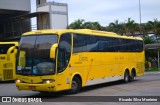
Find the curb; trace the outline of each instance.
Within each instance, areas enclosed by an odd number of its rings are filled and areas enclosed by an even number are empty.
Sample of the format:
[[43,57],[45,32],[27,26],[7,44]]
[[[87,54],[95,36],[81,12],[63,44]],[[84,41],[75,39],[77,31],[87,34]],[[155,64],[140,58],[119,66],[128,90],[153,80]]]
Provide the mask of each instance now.
[[160,71],[156,72],[146,72],[143,74],[160,74]]

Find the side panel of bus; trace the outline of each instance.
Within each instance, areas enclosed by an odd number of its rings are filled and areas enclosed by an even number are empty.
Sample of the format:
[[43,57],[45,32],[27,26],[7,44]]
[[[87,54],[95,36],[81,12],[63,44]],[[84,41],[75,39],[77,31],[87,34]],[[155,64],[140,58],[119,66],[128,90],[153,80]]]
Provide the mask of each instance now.
[[72,72],[79,72],[82,77],[82,86],[90,85],[107,82],[113,81],[120,80],[124,78],[124,73],[127,68],[130,72],[131,74],[131,70],[135,69],[136,71],[136,76],[142,76],[144,73],[144,58],[140,56],[144,55],[143,52],[139,54],[133,53],[128,54],[126,53],[105,53],[107,54],[101,53],[89,53],[73,54],[72,59],[71,57]]
[[[72,68],[72,73],[77,72],[81,75],[82,79],[82,86],[90,85],[107,82],[119,80],[124,79],[124,74],[126,70],[129,70],[129,75],[131,74],[132,70],[135,70],[136,74],[136,76],[140,76],[144,74],[144,52],[142,51],[127,51],[129,52],[121,51],[122,52],[114,50],[116,47],[117,49],[117,41],[119,41],[119,39],[110,37],[109,38],[104,40],[102,39],[102,41],[97,43],[96,38],[99,38],[95,36],[81,35],[74,34],[73,37],[73,52],[71,59],[70,64]],[[104,48],[105,47],[101,45],[104,43],[105,43],[106,46],[110,40],[111,40],[113,44],[116,44],[113,46],[113,50],[108,47],[108,49],[111,51],[98,51],[94,50],[98,48],[100,49],[100,47]],[[93,38],[92,39],[91,42],[88,42],[89,41],[89,37]],[[99,37],[101,38],[108,38],[106,37]],[[87,40],[87,42],[86,42],[83,40]],[[88,45],[85,44],[88,43]]]

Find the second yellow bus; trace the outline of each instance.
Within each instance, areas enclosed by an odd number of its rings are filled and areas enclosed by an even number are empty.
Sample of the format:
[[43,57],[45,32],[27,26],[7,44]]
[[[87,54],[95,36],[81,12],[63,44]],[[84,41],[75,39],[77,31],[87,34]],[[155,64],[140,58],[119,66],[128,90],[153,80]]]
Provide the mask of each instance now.
[[0,42],[0,81],[4,81],[15,80],[16,76],[16,56],[17,52],[18,42]]

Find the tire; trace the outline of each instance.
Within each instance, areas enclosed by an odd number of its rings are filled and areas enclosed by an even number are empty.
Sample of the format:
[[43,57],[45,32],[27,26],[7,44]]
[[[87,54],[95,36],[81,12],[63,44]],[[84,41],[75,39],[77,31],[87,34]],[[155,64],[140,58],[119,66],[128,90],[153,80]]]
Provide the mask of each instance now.
[[78,77],[74,77],[72,81],[70,92],[70,94],[75,94],[79,92],[81,88],[81,82],[79,78]]
[[135,72],[132,70],[131,75],[129,79],[130,82],[134,81],[136,76]]
[[125,71],[124,76],[124,80],[123,78],[124,83],[130,82],[129,81],[129,72],[127,71]]

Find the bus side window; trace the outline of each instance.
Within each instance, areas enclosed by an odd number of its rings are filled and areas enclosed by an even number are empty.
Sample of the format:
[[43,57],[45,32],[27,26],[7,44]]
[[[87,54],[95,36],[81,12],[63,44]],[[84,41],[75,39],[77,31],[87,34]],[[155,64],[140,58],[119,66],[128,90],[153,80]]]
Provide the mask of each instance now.
[[73,47],[73,53],[86,52],[87,50],[87,45],[86,38],[87,40],[87,35],[79,34],[75,34],[73,35],[74,39],[73,42],[74,40]]
[[65,52],[66,52],[64,48],[58,48],[58,53],[59,51],[58,56],[58,73],[62,72],[65,68],[66,62],[66,56]]
[[66,33],[62,35],[61,36],[58,49],[58,71],[56,72],[60,73],[64,71],[68,64],[70,59],[71,51],[71,34],[70,33]]
[[[8,49],[13,46],[15,46],[15,44],[0,44],[0,54],[7,54]],[[13,53],[13,52],[14,51],[10,52]]]

